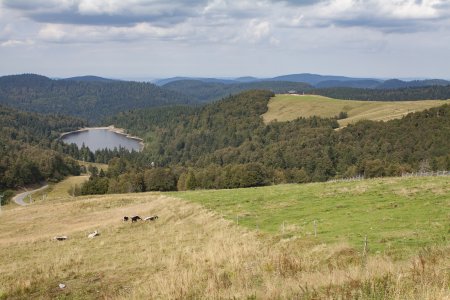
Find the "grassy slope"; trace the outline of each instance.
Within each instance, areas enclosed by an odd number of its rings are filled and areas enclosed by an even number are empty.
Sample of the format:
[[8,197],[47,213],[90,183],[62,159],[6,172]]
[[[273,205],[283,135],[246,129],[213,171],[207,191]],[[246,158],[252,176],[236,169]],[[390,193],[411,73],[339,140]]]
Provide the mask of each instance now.
[[348,242],[355,247],[361,247],[365,234],[368,238],[370,249],[374,251],[380,251],[397,256],[405,256],[426,245],[441,244],[448,243],[450,200],[450,177],[424,177],[420,178],[395,178],[367,180],[350,182],[316,183],[297,185],[281,185],[258,188],[227,190],[208,190],[177,193],[176,196],[196,202],[221,213],[227,218],[235,221],[239,215],[239,224],[251,228],[256,228],[273,233],[282,233],[284,224],[284,233],[289,236],[310,237],[314,231],[313,222],[317,219],[317,234],[319,240],[327,243],[343,241]]
[[[322,243],[324,232],[320,228],[318,239],[307,235],[275,234],[247,229],[224,219],[218,214],[199,205],[157,193],[143,193],[72,198],[64,200],[38,202],[26,207],[16,207],[2,212],[0,219],[0,299],[46,299],[50,298],[69,299],[138,299],[231,298],[284,299],[288,298],[317,299],[340,299],[356,297],[363,299],[444,299],[449,296],[450,273],[445,266],[449,265],[450,245],[429,248],[405,260],[393,260],[389,256],[371,253],[365,261],[361,256],[361,247],[352,247],[345,243]],[[337,193],[337,202],[329,194],[337,191],[313,185],[291,185],[286,186],[230,191],[204,191],[175,194],[201,202],[220,211],[237,209],[242,210],[234,197],[242,199],[242,206],[272,198],[270,211],[275,215],[286,210],[286,198],[320,194],[330,199],[328,209],[335,210],[342,197]],[[415,202],[419,194],[429,203],[422,212],[430,215],[441,204],[443,195],[448,195],[448,182],[436,178],[420,184],[415,180],[399,182],[371,181],[374,194],[385,195],[386,185],[399,188],[398,193]],[[157,214],[161,217],[156,222],[132,224],[121,222],[122,215],[148,215]],[[359,195],[360,183],[330,184],[333,189]],[[68,241],[60,242],[51,240],[54,235],[69,235]],[[93,240],[87,239],[86,235],[96,229],[102,234]],[[336,222],[347,222],[346,215],[336,214]],[[245,218],[239,223],[250,227],[249,219]],[[432,222],[438,222],[442,212],[438,212]],[[58,288],[60,282],[68,286],[62,290]],[[223,204],[219,209],[216,200],[221,200]],[[436,228],[431,228],[431,234],[436,234]],[[365,205],[355,203],[360,209]],[[429,194],[436,193],[436,200]],[[387,220],[393,226],[398,223]],[[405,220],[412,218],[405,214]]]
[[448,100],[401,101],[397,102],[367,101],[339,100],[326,97],[313,95],[277,95],[271,99],[268,105],[268,110],[263,116],[265,122],[269,122],[274,120],[283,121],[287,121],[295,119],[299,117],[309,117],[315,115],[325,117],[332,117],[337,115],[342,111],[348,112],[348,118],[339,121],[340,126],[344,126],[362,119],[374,120],[378,121],[382,120],[384,121],[401,117],[412,112],[419,111],[438,106],[448,103]]

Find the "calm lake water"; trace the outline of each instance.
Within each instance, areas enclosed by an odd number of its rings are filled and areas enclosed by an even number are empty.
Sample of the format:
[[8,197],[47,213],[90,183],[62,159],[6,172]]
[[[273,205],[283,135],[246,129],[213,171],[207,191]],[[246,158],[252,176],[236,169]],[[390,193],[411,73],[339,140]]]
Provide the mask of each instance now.
[[131,150],[140,151],[141,146],[138,140],[132,139],[120,134],[114,132],[107,129],[90,129],[84,131],[76,132],[65,135],[61,138],[64,142],[69,144],[74,143],[80,148],[83,144],[88,147],[91,151],[95,151],[103,148],[112,149],[122,147]]

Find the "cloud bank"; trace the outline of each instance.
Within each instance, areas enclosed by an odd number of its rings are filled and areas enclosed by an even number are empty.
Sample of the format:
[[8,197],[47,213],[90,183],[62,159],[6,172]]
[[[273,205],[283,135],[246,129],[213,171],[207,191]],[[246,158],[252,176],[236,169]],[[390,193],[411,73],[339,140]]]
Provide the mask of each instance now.
[[192,50],[196,48],[215,49],[219,52],[228,47],[253,49],[262,53],[281,51],[286,55],[311,51],[316,55],[332,49],[337,53],[352,52],[357,54],[396,51],[399,46],[396,40],[407,40],[411,42],[419,37],[426,42],[450,34],[450,1],[445,0],[240,0],[75,0],[2,0],[0,6],[0,47],[53,47],[50,45],[89,45],[100,47],[108,43],[122,43],[129,46],[158,48],[169,43]]

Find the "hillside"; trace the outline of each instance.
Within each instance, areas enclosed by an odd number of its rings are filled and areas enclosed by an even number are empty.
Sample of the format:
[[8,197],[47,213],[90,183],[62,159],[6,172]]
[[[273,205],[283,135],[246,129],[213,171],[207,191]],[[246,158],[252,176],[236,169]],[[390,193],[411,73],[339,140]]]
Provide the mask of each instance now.
[[[448,222],[443,207],[448,206],[448,180],[419,180],[406,179],[314,185],[293,185],[270,188],[176,194],[171,197],[164,194],[125,194],[36,202],[31,206],[20,208],[9,206],[5,208],[0,219],[0,266],[0,297],[8,299],[36,298],[95,299],[101,298],[114,299],[246,298],[267,299],[291,298],[312,299],[342,299],[354,294],[363,299],[444,299],[450,296],[448,288],[449,274],[443,266],[448,265],[449,250],[445,232]],[[136,214],[144,216],[157,214],[160,218],[153,222],[140,222],[133,224],[122,221],[122,216]],[[205,207],[183,200],[175,199],[178,195],[202,203]],[[55,235],[68,235],[68,240],[59,242],[52,240]],[[100,236],[88,240],[87,234],[98,229]],[[313,237],[312,219],[317,219],[317,237]],[[368,246],[364,252],[363,239],[368,234]],[[233,213],[240,213],[238,227]],[[339,224],[336,230],[329,228],[333,224]],[[66,284],[64,289],[57,287],[61,283]],[[400,198],[393,200],[389,198],[394,195]],[[358,201],[349,198],[354,194]],[[378,240],[381,235],[386,241]],[[306,200],[311,196],[315,201]]]
[[412,101],[389,102],[377,101],[361,101],[336,99],[315,95],[277,95],[268,102],[268,111],[262,115],[266,123],[277,120],[278,122],[290,121],[300,117],[308,117],[317,116],[327,118],[337,116],[341,112],[346,112],[349,117],[337,121],[341,127],[362,120],[384,121],[401,118],[407,114],[412,112],[416,112],[450,103],[448,100],[434,100]]
[[70,146],[65,145],[57,139],[62,132],[74,130],[85,125],[84,121],[75,118],[57,115],[43,115],[35,113],[18,111],[7,107],[0,106],[0,193],[7,189],[40,182],[44,180],[57,181],[70,174],[79,174],[80,170],[78,163],[64,154],[67,153]]
[[100,123],[101,119],[119,112],[139,108],[190,103],[189,99],[185,96],[176,92],[166,90],[149,83],[118,81],[86,80],[53,80],[43,76],[28,74],[0,77],[0,105],[5,105],[28,111],[44,113],[55,113],[80,117],[88,120],[92,123]]

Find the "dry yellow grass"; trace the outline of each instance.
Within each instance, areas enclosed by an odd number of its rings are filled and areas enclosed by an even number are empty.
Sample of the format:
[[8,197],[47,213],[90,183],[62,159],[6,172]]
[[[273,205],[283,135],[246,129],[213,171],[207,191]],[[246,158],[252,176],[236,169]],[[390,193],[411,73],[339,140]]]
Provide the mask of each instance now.
[[367,119],[365,120],[384,121],[400,118],[409,113],[419,111],[449,103],[449,100],[400,101],[396,102],[378,101],[365,101],[341,100],[315,95],[277,95],[269,101],[268,110],[263,116],[264,121],[267,123],[275,120],[280,121],[289,121],[301,117],[319,116],[324,117],[333,117],[337,115],[342,111],[347,112],[348,118],[338,121],[341,127],[360,120]]
[[[397,299],[444,299],[449,297],[449,261],[450,247],[430,249],[406,261],[395,261],[383,256],[370,256],[363,261],[360,249],[354,249],[345,244],[330,245],[320,244],[311,239],[285,238],[243,229],[196,204],[155,193],[144,193],[76,198],[60,202],[43,202],[2,212],[0,219],[0,299],[45,299],[49,298],[92,299],[244,299],[248,298],[267,299],[344,299],[348,298]],[[160,218],[155,222],[126,223],[121,221],[122,215],[148,215],[157,214]],[[98,229],[102,235],[94,239],[87,239],[87,233]],[[54,235],[68,235],[69,239],[62,242],[52,241]],[[58,289],[59,282],[67,285],[65,289]]]

